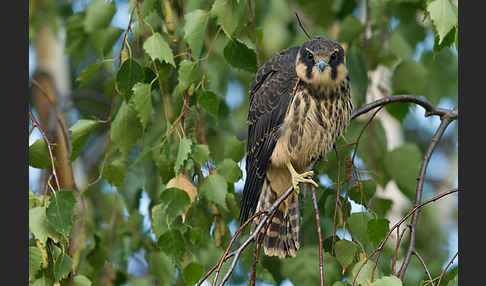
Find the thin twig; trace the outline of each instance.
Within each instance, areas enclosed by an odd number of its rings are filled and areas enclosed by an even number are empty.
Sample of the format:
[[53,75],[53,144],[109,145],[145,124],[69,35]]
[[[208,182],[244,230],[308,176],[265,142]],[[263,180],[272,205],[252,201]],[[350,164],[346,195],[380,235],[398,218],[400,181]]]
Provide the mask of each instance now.
[[52,151],[51,144],[46,134],[42,128],[41,127],[38,121],[36,120],[31,111],[29,111],[29,116],[32,122],[37,128],[41,133],[41,134],[47,145],[51,162],[51,166],[54,177],[55,178],[58,190],[60,189],[60,184],[58,179],[54,162],[54,157]]
[[274,216],[275,216],[276,212],[275,208],[270,215],[270,216],[262,232],[260,232],[260,237],[255,245],[256,245],[255,252],[254,261],[252,267],[252,271],[250,279],[250,285],[255,286],[256,280],[256,266],[259,260],[260,255],[261,251],[261,247],[263,243],[264,239],[265,236]]
[[439,277],[439,280],[437,286],[440,286],[441,280],[444,275],[445,274],[447,270],[453,262],[458,255],[458,252],[456,252],[456,253],[451,259],[447,265],[441,273]]
[[333,222],[333,231],[332,250],[336,249],[335,248],[335,240],[337,228],[336,225],[336,221],[337,211],[340,193],[340,172],[341,174],[340,163],[339,154],[334,144],[334,150],[336,154],[337,168],[337,187],[335,205],[334,215]]
[[389,230],[389,231],[378,247],[369,254],[364,261],[360,266],[353,280],[352,286],[353,285],[354,286],[357,278],[361,270],[370,258],[379,251],[383,249],[384,245],[390,236],[393,231],[399,226],[407,219],[419,209],[428,204],[448,195],[459,191],[459,189],[452,189],[454,190],[447,191],[433,197],[433,198],[426,201],[418,205],[413,208]]
[[457,109],[449,110],[450,109],[437,108],[434,106],[427,100],[417,96],[411,95],[394,95],[392,96],[388,96],[364,105],[358,109],[353,112],[351,116],[351,120],[377,107],[391,103],[400,102],[408,102],[417,104],[421,106],[426,110],[425,117],[433,115],[443,116],[444,115],[450,113],[452,119],[457,119]]
[[30,80],[40,91],[40,92],[47,100],[54,110],[56,118],[59,123],[61,127],[61,131],[63,135],[63,138],[67,147],[67,148],[71,148],[70,145],[69,137],[67,131],[67,129],[63,121],[59,110],[58,109],[56,105],[51,99],[48,93],[41,85],[38,81],[31,77]]
[[323,270],[323,252],[322,254],[323,245],[321,232],[320,221],[320,217],[317,203],[315,187],[314,185],[311,185],[312,193],[313,206],[314,206],[316,221],[316,225],[318,237],[319,247],[319,261],[320,285],[322,286],[324,285]]
[[[421,202],[422,198],[422,192],[425,179],[426,170],[431,157],[437,145],[445,131],[449,125],[454,119],[453,118],[454,116],[453,111],[447,111],[449,112],[441,116],[442,121],[439,127],[433,136],[431,142],[425,155],[421,167],[417,185],[416,192],[415,205],[417,205]],[[415,246],[416,232],[416,226],[420,212],[421,211],[417,211],[412,217],[410,233],[410,240],[409,247],[405,256],[404,261],[400,269],[399,277],[402,281],[409,263],[412,252]],[[457,116],[456,112],[455,116]]]
[[[432,279],[430,272],[425,263],[423,259],[420,254],[415,250],[417,249],[414,249],[413,252],[414,255],[416,256],[423,266],[430,281],[432,281]],[[432,286],[435,286],[433,282],[432,282]],[[440,281],[439,282],[440,284]]]
[[214,280],[213,285],[215,285],[222,265],[232,245],[241,231],[247,226],[249,222],[253,221],[253,219],[254,219],[264,213],[260,211],[251,216],[245,223],[241,225],[239,229],[237,230],[233,236],[233,237],[226,249],[217,266],[217,269]]
[[400,244],[401,241],[403,237],[405,232],[408,228],[404,228],[401,234],[399,232],[400,227],[397,227],[397,237],[396,246],[393,257],[392,262],[392,274],[394,275],[396,274],[395,269],[396,261],[399,248]]
[[[94,181],[88,184],[88,187],[95,184],[101,180],[106,162],[108,157],[109,151],[111,144],[111,136],[110,136],[113,118],[114,105],[115,97],[112,97],[110,105],[110,109],[109,114],[107,121],[109,125],[108,131],[108,135],[105,153],[103,160],[101,164],[99,175]],[[124,50],[125,44],[127,40],[128,31],[130,30],[131,25],[135,9],[135,6],[131,12],[127,28],[125,31],[121,45],[118,57],[118,69],[120,68],[122,60],[122,51]],[[115,81],[115,91],[119,92],[117,85],[117,81]]]

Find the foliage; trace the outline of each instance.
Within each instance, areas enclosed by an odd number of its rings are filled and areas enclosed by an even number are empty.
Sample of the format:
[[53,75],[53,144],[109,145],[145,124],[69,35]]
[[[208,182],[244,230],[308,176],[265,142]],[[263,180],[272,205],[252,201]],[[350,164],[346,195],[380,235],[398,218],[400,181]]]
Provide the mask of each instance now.
[[[249,82],[259,66],[285,48],[300,44],[307,39],[296,23],[294,11],[298,12],[310,34],[323,36],[340,41],[346,49],[354,106],[364,105],[369,83],[367,73],[383,65],[391,71],[390,94],[421,94],[435,106],[445,99],[457,106],[457,36],[458,32],[457,7],[449,0],[390,1],[382,0],[268,1],[171,1],[157,0],[101,1],[43,1],[49,4],[39,7],[31,0],[29,36],[33,43],[42,25],[51,25],[42,15],[55,15],[52,21],[66,28],[65,50],[71,62],[72,108],[67,112],[79,114],[78,119],[69,123],[70,164],[89,161],[87,175],[89,184],[78,187],[81,191],[55,189],[51,182],[29,192],[29,282],[36,285],[116,285],[193,285],[218,262],[236,229],[244,174],[247,98]],[[332,151],[314,167],[316,178],[326,175],[331,182],[318,190],[318,202],[324,245],[324,285],[349,285],[367,256],[380,245],[392,226],[387,216],[392,208],[392,201],[375,196],[376,190],[394,181],[410,203],[414,200],[419,169],[432,134],[423,134],[405,124],[417,108],[407,103],[392,103],[385,108],[404,129],[406,144],[391,150],[383,125],[376,119],[366,128],[364,121],[355,120],[336,145],[341,146],[356,140],[365,127],[356,151],[359,164],[348,163],[354,151],[353,146],[338,149],[341,168],[337,168],[338,158]],[[287,278],[295,284],[315,285],[319,283],[318,246],[312,203],[305,190],[302,195],[302,247],[294,260],[262,256],[257,267],[257,279],[278,284]],[[386,244],[372,283],[373,259],[366,263],[356,280],[363,285],[413,285],[429,279],[421,264],[411,263],[403,281],[394,275],[390,266],[395,246]],[[434,261],[429,267],[432,276],[437,277],[449,259],[443,245],[430,242],[430,233],[418,233],[416,247],[426,262]],[[39,139],[29,146],[29,166],[49,170],[51,163],[46,141]],[[230,281],[234,285],[248,281],[252,266],[252,249],[248,247]],[[441,150],[452,154],[457,147],[454,137],[445,137]],[[123,11],[122,7],[128,7],[125,28],[114,22],[114,17]],[[74,223],[79,218],[84,226],[75,233],[81,242],[73,247]],[[458,281],[453,267],[442,281]],[[364,2],[369,3],[368,24],[362,16]],[[426,177],[428,188],[441,184],[436,180]],[[407,242],[397,250],[399,258],[405,254]],[[339,204],[335,204],[337,190],[341,190]],[[249,236],[246,229],[240,236],[241,241]],[[360,208],[352,211],[349,199]],[[90,91],[93,95],[84,97],[83,91]],[[73,2],[83,8],[74,10]],[[220,272],[228,270],[227,262]]]

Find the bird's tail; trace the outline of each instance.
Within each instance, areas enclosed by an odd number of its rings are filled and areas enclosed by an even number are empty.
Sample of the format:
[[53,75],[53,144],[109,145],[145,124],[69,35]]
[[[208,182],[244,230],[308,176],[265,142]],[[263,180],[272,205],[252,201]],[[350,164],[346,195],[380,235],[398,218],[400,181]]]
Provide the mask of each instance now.
[[[299,238],[300,222],[300,213],[298,195],[296,192],[292,192],[287,199],[282,202],[277,210],[267,230],[263,243],[264,251],[267,256],[276,256],[283,258],[287,255],[291,257],[295,257],[296,253],[300,246]],[[278,198],[278,194],[272,188],[268,178],[265,178],[259,202],[256,211],[268,209]],[[252,225],[252,232],[260,220],[257,218]]]

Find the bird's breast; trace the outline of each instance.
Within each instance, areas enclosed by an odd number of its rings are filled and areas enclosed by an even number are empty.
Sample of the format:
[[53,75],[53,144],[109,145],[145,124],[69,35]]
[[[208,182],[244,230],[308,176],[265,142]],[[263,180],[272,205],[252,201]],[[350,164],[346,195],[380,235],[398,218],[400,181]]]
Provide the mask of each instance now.
[[309,167],[312,162],[318,157],[331,149],[334,143],[348,125],[352,108],[351,100],[349,96],[344,96],[340,93],[340,89],[320,97],[311,96],[310,90],[303,88],[297,90],[289,106],[283,123],[280,129],[280,136],[271,157],[272,165],[280,166],[289,160],[297,171],[302,171]]

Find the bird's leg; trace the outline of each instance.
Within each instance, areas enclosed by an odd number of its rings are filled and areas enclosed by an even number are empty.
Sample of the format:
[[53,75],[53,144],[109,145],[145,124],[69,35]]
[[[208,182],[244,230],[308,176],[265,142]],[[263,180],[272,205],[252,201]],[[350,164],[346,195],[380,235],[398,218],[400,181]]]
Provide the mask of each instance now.
[[290,161],[285,164],[290,172],[292,180],[292,184],[294,189],[298,193],[300,189],[299,188],[298,184],[301,183],[310,183],[317,187],[319,187],[317,183],[311,179],[314,173],[311,171],[305,172],[300,174],[295,170]]

